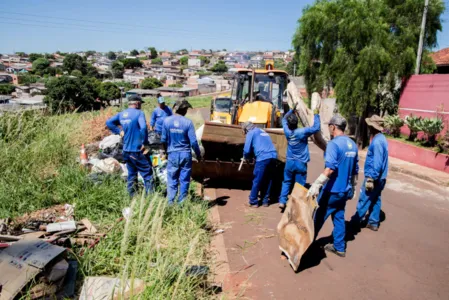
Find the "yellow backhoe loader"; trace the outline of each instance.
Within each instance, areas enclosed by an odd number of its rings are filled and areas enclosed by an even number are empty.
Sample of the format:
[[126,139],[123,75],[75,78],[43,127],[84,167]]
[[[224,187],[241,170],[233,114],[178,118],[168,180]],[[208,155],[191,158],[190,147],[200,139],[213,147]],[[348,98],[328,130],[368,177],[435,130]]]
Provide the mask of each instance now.
[[211,122],[206,122],[200,139],[204,152],[203,161],[193,163],[192,177],[197,180],[202,180],[206,178],[217,179],[252,180],[253,164],[243,164],[239,172],[239,167],[243,153],[245,138],[240,125],[249,120],[257,126],[267,131],[270,135],[278,153],[279,162],[285,162],[285,158],[287,142],[283,133],[281,120],[288,107],[285,91],[288,83],[288,74],[281,70],[274,70],[273,65],[268,62],[265,69],[256,70],[250,69],[238,69],[235,74],[230,97],[219,96],[211,102]]

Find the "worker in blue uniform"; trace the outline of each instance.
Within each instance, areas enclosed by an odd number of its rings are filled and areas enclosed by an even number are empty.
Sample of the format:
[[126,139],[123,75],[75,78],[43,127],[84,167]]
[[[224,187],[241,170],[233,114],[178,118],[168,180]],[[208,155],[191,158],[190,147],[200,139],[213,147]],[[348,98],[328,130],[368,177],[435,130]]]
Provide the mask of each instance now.
[[159,93],[157,96],[157,100],[159,107],[154,110],[151,116],[150,123],[150,130],[154,130],[159,136],[162,134],[162,130],[163,122],[165,118],[172,115],[173,114],[171,109],[165,104],[165,99]]
[[165,119],[163,125],[161,141],[167,149],[168,157],[167,173],[168,181],[168,200],[169,204],[173,204],[178,191],[178,184],[180,189],[179,193],[178,202],[182,203],[185,199],[188,193],[192,168],[192,156],[191,149],[193,149],[197,159],[201,160],[201,152],[196,137],[193,122],[185,116],[189,108],[193,108],[187,100],[178,100],[174,107],[175,114]]
[[107,127],[115,134],[120,134],[123,138],[123,157],[126,163],[128,174],[128,179],[127,188],[131,198],[137,190],[138,172],[143,177],[146,194],[152,191],[152,168],[151,163],[146,155],[148,151],[148,133],[145,115],[141,110],[142,98],[137,95],[133,95],[128,98],[128,109],[125,110],[115,115],[106,121]]
[[366,227],[374,231],[378,230],[380,221],[381,201],[381,194],[385,186],[388,173],[388,144],[384,135],[382,134],[384,121],[379,115],[374,115],[371,117],[365,119],[369,129],[371,140],[366,157],[364,169],[365,178],[361,189],[356,213],[351,220],[351,225],[356,229],[360,229],[360,224],[363,220],[367,212],[369,212],[367,217],[368,221]]
[[304,186],[307,178],[307,164],[310,160],[308,145],[308,138],[315,133],[320,131],[320,125],[319,108],[314,109],[314,122],[312,127],[298,128],[298,118],[295,113],[296,107],[295,107],[284,116],[282,123],[284,131],[288,144],[287,149],[286,162],[284,170],[284,178],[281,192],[279,200],[279,208],[284,209],[289,195],[295,182],[296,182]]
[[251,190],[249,198],[249,203],[250,207],[259,207],[258,195],[259,193],[264,207],[269,206],[269,198],[271,189],[273,172],[274,173],[277,156],[276,150],[268,133],[261,129],[256,127],[252,122],[245,122],[242,127],[246,137],[243,155],[244,159],[250,159],[253,154],[255,157],[256,161],[253,174],[254,176]]
[[[326,245],[324,249],[341,257],[345,257],[346,252],[345,237],[345,211],[346,201],[353,198],[355,187],[357,183],[358,169],[358,150],[356,144],[348,137],[343,134],[347,124],[346,120],[341,115],[334,115],[328,124],[330,134],[332,139],[327,145],[325,153],[325,169],[311,186],[307,196],[317,197],[319,207],[316,212],[314,220],[315,226],[315,237],[317,236],[324,223],[329,216],[332,216],[334,226],[333,233],[333,244]],[[321,186],[323,188],[320,193]]]

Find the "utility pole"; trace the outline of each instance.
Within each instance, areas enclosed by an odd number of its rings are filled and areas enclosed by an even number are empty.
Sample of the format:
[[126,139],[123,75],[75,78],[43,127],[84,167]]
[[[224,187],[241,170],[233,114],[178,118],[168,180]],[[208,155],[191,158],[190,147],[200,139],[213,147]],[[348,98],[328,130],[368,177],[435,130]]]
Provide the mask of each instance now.
[[428,8],[429,0],[425,0],[425,4],[423,14],[421,26],[421,28],[419,40],[419,44],[417,53],[417,57],[415,69],[415,75],[418,75],[420,72],[420,68],[422,56],[423,41],[425,32],[426,20],[427,12]]

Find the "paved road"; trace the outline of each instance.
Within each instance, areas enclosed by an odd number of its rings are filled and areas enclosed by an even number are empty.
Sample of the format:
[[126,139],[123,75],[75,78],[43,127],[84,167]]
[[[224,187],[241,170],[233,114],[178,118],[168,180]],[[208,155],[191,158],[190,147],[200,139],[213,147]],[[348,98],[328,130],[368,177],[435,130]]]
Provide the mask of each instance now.
[[[276,228],[281,216],[277,205],[252,209],[245,206],[249,192],[245,190],[215,189],[216,195],[221,200],[219,210],[232,277],[226,293],[252,299],[449,299],[449,191],[412,178],[405,175],[390,173],[386,189],[383,194],[383,210],[386,216],[378,232],[363,229],[357,236],[349,237],[346,259],[325,253],[319,246],[314,246],[301,262],[301,271],[295,274],[286,260],[281,259],[281,254],[278,248]],[[311,145],[311,162],[309,166],[308,182],[313,181],[323,169],[322,151]],[[332,231],[332,223],[329,218],[318,237],[318,243],[325,243]],[[349,220],[355,210],[356,201],[349,201],[347,207],[345,219]]]

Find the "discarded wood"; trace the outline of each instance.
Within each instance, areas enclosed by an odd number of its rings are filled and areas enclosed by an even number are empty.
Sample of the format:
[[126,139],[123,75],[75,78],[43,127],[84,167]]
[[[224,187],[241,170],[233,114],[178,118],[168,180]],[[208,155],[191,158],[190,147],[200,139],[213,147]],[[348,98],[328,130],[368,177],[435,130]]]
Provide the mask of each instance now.
[[37,239],[42,237],[46,235],[47,233],[44,231],[38,231],[36,232],[26,233],[19,236],[24,240]]
[[86,227],[86,231],[89,233],[97,233],[97,229],[96,228],[87,218],[81,220],[82,224]]
[[22,237],[18,236],[4,235],[0,235],[0,240],[3,241],[17,241],[22,240]]
[[95,243],[95,239],[83,238],[71,238],[70,240],[72,244],[75,244],[81,246],[91,245],[91,244]]
[[57,290],[57,286],[53,284],[48,284],[43,282],[36,285],[32,288],[31,287],[30,293],[31,299],[38,299],[46,296],[50,296],[55,295],[55,294]]

